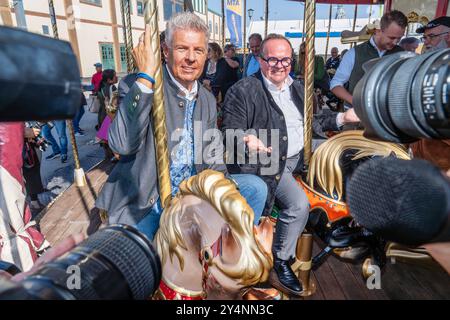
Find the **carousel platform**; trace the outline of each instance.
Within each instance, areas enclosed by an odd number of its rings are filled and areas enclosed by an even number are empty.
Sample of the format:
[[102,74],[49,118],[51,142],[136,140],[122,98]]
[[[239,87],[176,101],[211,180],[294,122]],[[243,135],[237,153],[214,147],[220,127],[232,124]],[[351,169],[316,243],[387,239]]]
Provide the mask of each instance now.
[[[399,261],[389,261],[383,272],[381,279],[381,289],[368,289],[361,273],[362,268],[361,264],[346,263],[331,255],[317,270],[312,272],[312,277],[316,285],[316,293],[306,300],[379,300],[416,299],[433,300],[437,299],[444,300],[450,299],[450,275],[437,264],[425,265],[418,265],[406,263]],[[41,213],[38,218],[41,230],[49,242],[54,245],[71,234],[82,233],[88,235],[94,232],[100,227],[101,223],[97,209],[93,209],[94,202],[101,188],[113,166],[109,161],[102,161],[86,173],[87,185],[81,188],[72,185]],[[320,244],[317,240],[314,244],[314,255],[320,251]]]

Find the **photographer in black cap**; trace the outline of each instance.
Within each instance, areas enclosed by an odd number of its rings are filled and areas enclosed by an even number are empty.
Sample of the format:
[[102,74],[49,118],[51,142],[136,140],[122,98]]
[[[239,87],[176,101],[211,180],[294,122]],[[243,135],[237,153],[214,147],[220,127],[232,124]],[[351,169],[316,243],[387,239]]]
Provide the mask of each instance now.
[[[421,140],[411,145],[411,147],[414,157],[421,158],[429,161],[440,167],[443,170],[449,172],[450,168],[450,140],[439,140],[421,139]],[[417,29],[416,33],[423,33],[421,40],[423,41],[426,51],[450,48],[450,17],[444,16],[431,21],[426,25]]]
[[446,16],[437,18],[431,21],[426,25],[417,29],[416,32],[422,34],[423,34],[422,40],[424,44],[426,50],[435,50],[449,48],[450,46],[450,17]]

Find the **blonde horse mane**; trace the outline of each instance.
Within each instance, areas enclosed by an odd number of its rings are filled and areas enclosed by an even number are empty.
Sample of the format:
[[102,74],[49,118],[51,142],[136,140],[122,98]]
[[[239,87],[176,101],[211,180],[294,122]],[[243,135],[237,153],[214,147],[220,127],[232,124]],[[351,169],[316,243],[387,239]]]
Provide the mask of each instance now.
[[343,194],[343,180],[341,168],[339,164],[340,158],[345,150],[354,149],[358,150],[352,160],[357,160],[369,156],[378,156],[387,157],[393,153],[397,158],[409,160],[410,156],[402,146],[397,144],[370,140],[364,137],[362,131],[356,130],[343,132],[331,138],[319,146],[315,151],[311,159],[307,180],[310,187],[314,188],[315,182],[318,186],[332,197],[336,191],[338,198],[335,200],[341,201]]
[[182,182],[177,195],[163,213],[160,220],[160,227],[155,237],[157,250],[164,264],[168,256],[172,262],[174,254],[178,258],[181,269],[185,269],[182,249],[187,250],[180,225],[181,199],[184,196],[192,195],[208,202],[220,215],[230,227],[234,237],[239,243],[241,253],[238,264],[227,267],[217,263],[216,259],[212,259],[210,266],[215,266],[226,276],[233,279],[240,279],[240,285],[250,286],[267,279],[268,273],[272,266],[273,261],[270,253],[266,253],[255,237],[253,224],[254,216],[253,211],[238,191],[234,183],[219,172],[211,170],[206,170]]

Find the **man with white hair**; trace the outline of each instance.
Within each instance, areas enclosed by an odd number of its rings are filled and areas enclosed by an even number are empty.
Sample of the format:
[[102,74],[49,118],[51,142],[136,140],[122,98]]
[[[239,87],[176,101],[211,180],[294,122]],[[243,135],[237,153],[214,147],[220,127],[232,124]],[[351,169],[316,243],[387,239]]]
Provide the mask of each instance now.
[[[166,64],[162,66],[168,145],[170,157],[170,171],[172,195],[175,195],[181,182],[189,177],[207,169],[220,171],[237,183],[240,191],[255,212],[255,223],[259,220],[267,196],[267,186],[259,177],[245,174],[229,176],[223,161],[223,156],[208,152],[213,149],[212,144],[216,142],[203,139],[201,132],[211,129],[217,129],[216,112],[216,102],[214,96],[198,83],[206,61],[209,36],[208,26],[194,14],[186,12],[174,16],[168,21],[165,33],[166,39],[163,47]],[[109,146],[115,153],[120,154],[120,159],[106,182],[96,203],[97,208],[106,212],[110,223],[121,223],[135,225],[152,240],[157,230],[162,210],[158,192],[157,169],[153,128],[154,124],[150,116],[153,100],[154,77],[157,65],[150,43],[150,28],[146,25],[146,30],[133,54],[138,73],[128,75],[119,83],[119,110],[109,130]],[[199,124],[201,128],[200,135],[194,127]],[[194,153],[202,155],[198,161]]]

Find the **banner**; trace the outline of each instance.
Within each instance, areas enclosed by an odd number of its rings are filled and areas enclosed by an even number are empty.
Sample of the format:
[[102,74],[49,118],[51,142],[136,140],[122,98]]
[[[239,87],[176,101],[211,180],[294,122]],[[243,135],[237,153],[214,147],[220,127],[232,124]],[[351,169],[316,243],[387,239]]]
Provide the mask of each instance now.
[[227,25],[230,35],[230,43],[239,48],[243,48],[242,29],[242,0],[226,0],[226,21]]

